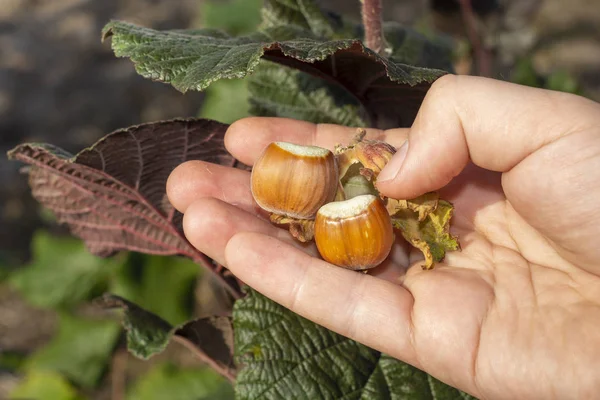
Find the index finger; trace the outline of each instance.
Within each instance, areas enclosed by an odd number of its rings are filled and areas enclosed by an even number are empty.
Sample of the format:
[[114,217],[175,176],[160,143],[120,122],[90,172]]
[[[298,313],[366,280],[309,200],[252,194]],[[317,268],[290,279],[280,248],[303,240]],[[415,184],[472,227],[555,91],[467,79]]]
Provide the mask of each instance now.
[[[251,117],[237,121],[230,126],[225,137],[225,145],[227,149],[235,158],[248,165],[252,165],[267,145],[272,142],[281,141],[304,145],[311,145],[323,147],[332,150],[336,144],[348,145],[357,133],[357,128],[343,126],[331,124],[315,124],[308,122],[284,118],[256,117]],[[397,129],[385,130],[366,128],[367,138],[385,141],[397,148],[407,139],[408,129]]]

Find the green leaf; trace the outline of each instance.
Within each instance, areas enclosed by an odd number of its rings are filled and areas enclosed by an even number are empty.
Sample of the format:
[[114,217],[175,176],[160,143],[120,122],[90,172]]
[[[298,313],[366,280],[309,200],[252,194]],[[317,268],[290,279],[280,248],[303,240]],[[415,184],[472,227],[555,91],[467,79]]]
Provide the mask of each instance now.
[[155,256],[133,253],[128,256],[128,262],[121,267],[110,285],[110,292],[127,299],[153,313],[159,315],[171,324],[176,325],[184,322],[192,317],[194,305],[194,288],[201,268],[191,260],[181,257],[167,257]]
[[330,331],[295,314],[250,289],[245,298],[236,302],[234,310],[235,346],[237,359],[243,366],[238,375],[235,388],[237,400],[254,399],[280,399],[284,393],[286,398],[303,399],[433,399],[439,400],[464,399],[467,395],[434,379],[423,372],[413,367]]
[[582,92],[581,88],[576,78],[567,71],[565,70],[559,70],[554,72],[549,76],[545,85],[545,88],[558,91],[576,94],[581,94]]
[[10,394],[9,399],[21,400],[25,399],[30,400],[83,400],[72,385],[63,377],[58,373],[38,371],[33,371],[26,375],[16,388]]
[[266,29],[283,25],[296,25],[310,31],[317,36],[332,39],[334,37],[340,21],[332,14],[325,13],[317,4],[314,0],[265,0],[261,11],[262,17],[262,23],[261,28]]
[[394,61],[420,67],[433,68],[451,72],[453,71],[452,56],[452,47],[441,38],[433,40],[413,29],[405,26],[396,22],[386,22],[383,28],[387,43],[391,48],[391,53],[389,58]]
[[94,387],[99,381],[107,365],[120,333],[120,327],[115,321],[107,320],[92,320],[79,318],[63,313],[60,317],[60,323],[58,332],[47,346],[42,348],[32,355],[25,366],[26,370],[48,370],[58,372],[77,384],[86,388]]
[[122,262],[122,258],[104,259],[90,254],[80,240],[70,238],[54,237],[46,231],[37,231],[32,240],[33,262],[27,266],[14,272],[10,278],[11,285],[19,290],[30,303],[38,307],[51,308],[62,306],[71,306],[91,296],[105,285],[109,276]]
[[103,29],[104,38],[112,37],[112,46],[117,56],[131,58],[140,74],[145,77],[172,84],[176,88],[184,92],[191,89],[203,90],[213,82],[222,79],[241,78],[255,71],[261,58],[287,65],[338,84],[358,99],[369,113],[371,125],[382,127],[389,126],[397,127],[408,126],[412,123],[427,90],[432,82],[447,72],[441,70],[417,67],[384,58],[363,46],[358,39],[346,39],[327,41],[316,38],[312,32],[306,31],[297,26],[277,26],[246,36],[234,38],[207,30],[185,31],[157,31],[114,20]]
[[211,370],[207,368],[180,368],[170,364],[159,364],[154,366],[149,372],[137,380],[131,389],[127,392],[127,400],[227,400],[234,398],[233,390],[231,386],[228,382]]
[[169,342],[172,328],[170,324],[158,316],[147,311],[133,303],[120,297],[112,295],[105,295],[97,301],[100,306],[104,308],[120,308],[125,311],[125,315],[123,319],[123,325],[127,332],[127,344],[129,351],[137,357],[144,359],[148,359],[155,354],[163,351]]
[[366,122],[361,117],[361,104],[347,92],[338,86],[329,84],[325,81],[300,71],[268,62],[263,62],[250,78],[249,84],[251,111],[252,115],[284,117],[313,122],[338,124],[348,126],[365,126]]
[[210,119],[229,124],[237,120],[245,117],[249,115],[249,106],[248,97],[249,95],[247,78],[238,80],[223,80],[215,82],[206,90],[206,96],[202,105],[202,108],[199,116],[203,118]]
[[202,19],[200,22],[202,27],[209,28],[220,29],[224,30],[230,34],[236,35],[251,32],[257,27],[260,22],[260,12],[261,0],[231,0],[227,1],[219,0],[211,0],[201,3],[201,11]]
[[171,327],[168,323],[158,316],[149,312],[129,301],[114,295],[107,294],[97,301],[102,308],[122,308],[125,312],[123,324],[127,332],[127,340],[128,348],[135,356],[145,359],[163,351],[171,339],[183,344],[202,360],[217,370],[223,375],[233,380],[236,372],[233,362],[233,330],[230,318],[217,316],[197,319],[186,323],[176,328]]
[[27,354],[22,351],[14,351],[2,349],[0,352],[0,371],[5,371],[13,373],[21,369],[21,368],[25,363],[27,359]]

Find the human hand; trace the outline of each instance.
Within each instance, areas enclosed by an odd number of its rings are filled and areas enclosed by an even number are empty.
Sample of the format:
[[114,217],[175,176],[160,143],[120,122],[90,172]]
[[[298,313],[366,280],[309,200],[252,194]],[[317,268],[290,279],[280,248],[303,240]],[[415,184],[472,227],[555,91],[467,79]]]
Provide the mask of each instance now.
[[[481,78],[448,76],[439,79],[429,91],[412,129],[368,130],[367,138],[381,139],[401,149],[380,175],[377,187],[385,195],[396,198],[411,198],[438,188],[442,197],[456,206],[451,229],[460,239],[462,251],[449,253],[432,271],[422,271],[418,252],[399,239],[387,261],[366,275],[335,267],[319,259],[315,246],[296,243],[286,231],[272,225],[251,198],[249,172],[196,161],[184,163],[173,172],[167,184],[169,199],[184,215],[184,232],[194,246],[225,266],[248,285],[299,314],[326,327],[415,366],[445,382],[481,398],[581,399],[595,397],[600,387],[600,248],[597,244],[600,230],[600,106],[583,98]],[[284,119],[252,118],[233,123],[226,135],[226,147],[238,159],[250,166],[267,144],[273,141],[285,141],[329,147],[350,142],[356,130],[332,125],[317,125]]]

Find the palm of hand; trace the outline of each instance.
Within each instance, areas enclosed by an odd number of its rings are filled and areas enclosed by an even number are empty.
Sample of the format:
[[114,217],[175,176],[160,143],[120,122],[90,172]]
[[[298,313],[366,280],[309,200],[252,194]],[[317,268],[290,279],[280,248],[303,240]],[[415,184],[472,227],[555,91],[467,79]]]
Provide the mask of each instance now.
[[[497,398],[556,398],[578,397],[577,390],[569,383],[591,373],[584,368],[591,363],[589,350],[580,345],[580,336],[600,325],[600,307],[586,300],[587,293],[578,289],[588,275],[560,257],[550,243],[523,219],[514,209],[503,193],[500,174],[483,170],[471,165],[442,191],[442,196],[456,206],[451,230],[460,237],[462,251],[448,254],[445,260],[432,271],[423,271],[413,266],[403,279],[403,284],[415,298],[411,315],[413,341],[419,367],[429,371],[444,371],[440,378],[482,397]],[[564,365],[547,365],[563,359]]]
[[[288,233],[271,225],[253,202],[249,188],[250,173],[201,163],[187,163],[174,172],[168,185],[169,197],[176,207],[185,214],[184,225],[187,237],[197,248],[232,270],[241,280],[292,310],[335,331],[410,363],[446,382],[480,397],[517,398],[583,397],[594,384],[595,372],[584,369],[598,353],[585,348],[585,338],[595,334],[600,322],[600,305],[594,304],[592,292],[599,289],[598,279],[586,281],[590,275],[561,258],[552,245],[517,213],[505,197],[499,173],[490,172],[471,165],[441,191],[441,197],[456,205],[451,231],[460,237],[462,252],[451,252],[433,271],[422,271],[419,260],[412,258],[419,253],[401,239],[386,263],[364,275],[334,267],[316,258],[315,245],[303,246],[293,241]],[[283,138],[276,126],[263,137],[254,136],[246,142],[238,139],[246,134],[228,132],[228,137],[236,137],[233,155],[250,165],[269,141],[299,139],[293,128],[306,131],[306,125],[286,123]],[[327,148],[340,141],[340,133],[330,127],[319,136],[316,131],[311,141]],[[582,390],[569,385],[575,375],[584,384]]]

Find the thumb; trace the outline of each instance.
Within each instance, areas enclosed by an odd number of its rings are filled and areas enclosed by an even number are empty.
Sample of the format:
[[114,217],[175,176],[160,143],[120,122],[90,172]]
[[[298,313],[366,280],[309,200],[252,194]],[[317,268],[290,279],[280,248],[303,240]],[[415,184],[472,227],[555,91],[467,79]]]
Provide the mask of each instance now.
[[528,87],[481,77],[445,75],[433,84],[427,94],[411,129],[407,140],[381,172],[377,181],[377,188],[386,196],[403,199],[416,197],[426,192],[440,189],[463,170],[469,160],[485,169],[502,172],[507,172],[536,150],[578,129],[577,121],[597,121],[598,108],[596,104],[586,99],[573,95]]

